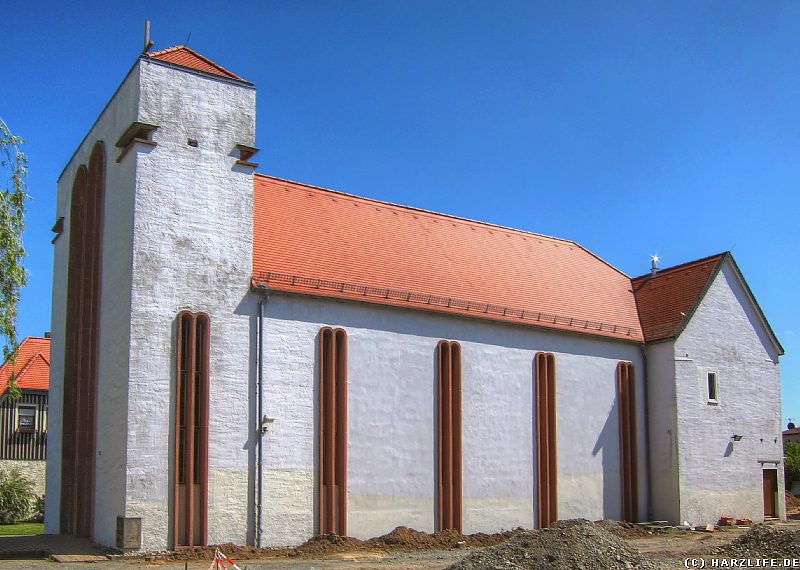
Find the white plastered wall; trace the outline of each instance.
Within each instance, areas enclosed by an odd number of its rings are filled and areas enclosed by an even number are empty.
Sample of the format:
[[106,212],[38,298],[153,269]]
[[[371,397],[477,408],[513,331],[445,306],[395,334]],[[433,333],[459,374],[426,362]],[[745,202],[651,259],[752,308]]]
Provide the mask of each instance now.
[[[778,354],[732,266],[726,261],[685,329],[675,342],[675,369],[677,388],[680,477],[680,518],[691,523],[716,522],[720,515],[763,521],[762,468],[778,468],[779,514],[785,518],[783,490],[780,409],[780,380]],[[719,404],[708,404],[707,372],[718,373]],[[731,442],[733,434],[742,435],[742,441]]]
[[[318,330],[325,325],[345,328],[348,338],[348,534],[363,538],[380,535],[401,524],[429,532],[434,530],[436,346],[440,339],[458,340],[462,345],[463,483],[463,523],[465,532],[491,532],[534,525],[533,362],[536,351],[553,351],[556,356],[559,517],[620,518],[619,438],[615,375],[619,360],[631,360],[640,372],[643,368],[639,345],[378,306],[273,294],[265,308],[264,407],[266,415],[275,419],[264,438],[264,543],[271,546],[297,544],[313,535],[315,527],[317,341]],[[638,398],[640,518],[647,515],[647,484],[646,445],[643,421],[644,401]],[[643,394],[642,373],[638,373],[638,394]]]
[[54,243],[54,268],[51,325],[52,332],[50,374],[45,530],[49,533],[59,533],[64,357],[67,283],[70,231],[70,209],[73,182],[80,165],[87,165],[94,145],[99,141],[104,144],[106,166],[100,287],[100,334],[99,341],[94,522],[93,536],[98,542],[113,545],[115,541],[116,517],[125,513],[125,480],[128,361],[133,209],[135,177],[136,152],[132,152],[126,161],[116,163],[118,151],[114,144],[137,116],[139,89],[138,62],[130,71],[80,145],[59,178],[55,218],[64,217],[64,232]]
[[652,519],[657,520],[666,520],[674,524],[680,524],[679,491],[678,439],[680,435],[677,417],[677,407],[675,379],[675,359],[674,344],[672,340],[647,345],[646,351],[648,372],[647,376],[649,407],[649,456],[652,510]]
[[[131,309],[130,368],[126,516],[142,518],[143,550],[163,549],[171,545],[172,460],[175,393],[176,315],[183,309],[208,313],[211,321],[208,543],[233,542],[243,544],[248,541],[252,495],[249,474],[252,452],[249,405],[254,366],[250,356],[255,306],[247,306],[252,263],[253,168],[236,165],[236,144],[253,146],[255,134],[255,92],[253,87],[175,68],[157,61],[141,60],[140,121],[159,126],[153,138],[157,146],[139,155],[136,182]],[[196,148],[187,144],[188,138],[199,142]]]

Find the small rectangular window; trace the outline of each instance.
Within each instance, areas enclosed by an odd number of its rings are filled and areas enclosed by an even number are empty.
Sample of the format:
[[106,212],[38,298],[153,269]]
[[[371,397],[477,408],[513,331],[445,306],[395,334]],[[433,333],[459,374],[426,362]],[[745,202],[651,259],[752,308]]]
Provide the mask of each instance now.
[[718,403],[718,382],[717,373],[713,372],[709,372],[707,375],[707,387],[708,403]]
[[25,406],[18,406],[18,431],[24,433],[33,433],[35,429],[36,411],[35,407]]

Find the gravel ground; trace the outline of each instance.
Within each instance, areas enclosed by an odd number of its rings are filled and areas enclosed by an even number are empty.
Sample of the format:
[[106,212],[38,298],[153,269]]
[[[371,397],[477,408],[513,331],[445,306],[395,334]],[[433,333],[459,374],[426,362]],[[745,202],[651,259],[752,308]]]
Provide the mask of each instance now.
[[[454,570],[537,569],[582,569],[617,568],[627,570],[684,568],[684,557],[723,558],[800,558],[800,521],[755,526],[751,529],[733,528],[711,533],[680,531],[651,534],[628,524],[605,521],[597,523],[581,520],[559,522],[549,529],[511,532],[505,542],[497,544],[498,535],[474,535],[466,545],[463,535],[430,535],[403,528],[371,541],[319,537],[308,543],[295,555],[274,556],[267,559],[234,558],[242,570],[440,570],[450,567]],[[211,558],[203,555],[190,560],[160,559],[137,559],[68,564],[68,570],[208,570]],[[0,570],[55,570],[59,566],[47,560],[0,560]]]
[[595,570],[610,569],[629,570],[633,569],[652,570],[656,568],[655,564],[644,557],[636,548],[598,524],[585,520],[558,521],[548,528],[522,533],[501,544],[470,554],[447,570],[572,570],[576,569]]

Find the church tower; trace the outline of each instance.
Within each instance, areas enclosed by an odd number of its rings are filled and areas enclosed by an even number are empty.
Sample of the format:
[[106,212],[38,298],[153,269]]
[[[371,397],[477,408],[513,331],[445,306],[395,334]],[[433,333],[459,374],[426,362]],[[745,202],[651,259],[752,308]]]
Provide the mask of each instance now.
[[[122,548],[153,549],[215,542],[215,521],[225,520],[225,536],[247,542],[249,521],[224,516],[231,510],[238,512],[248,504],[248,448],[218,439],[228,430],[214,422],[227,422],[237,431],[248,433],[248,391],[252,381],[250,350],[250,311],[243,310],[251,278],[255,117],[255,87],[245,80],[183,45],[140,55],[59,177],[54,246],[53,326],[46,532],[72,534]],[[223,417],[209,416],[208,401],[229,412]]]

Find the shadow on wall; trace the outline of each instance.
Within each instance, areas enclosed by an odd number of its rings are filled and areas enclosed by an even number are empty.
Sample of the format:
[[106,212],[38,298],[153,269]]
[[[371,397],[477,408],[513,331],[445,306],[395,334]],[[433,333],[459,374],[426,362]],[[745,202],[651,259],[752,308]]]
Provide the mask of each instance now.
[[603,489],[603,518],[614,520],[621,518],[621,499],[620,495],[621,491],[619,445],[619,426],[618,407],[616,397],[592,451],[593,456],[601,453]]
[[725,449],[723,457],[729,457],[732,453],[734,448],[733,443],[729,441]]

